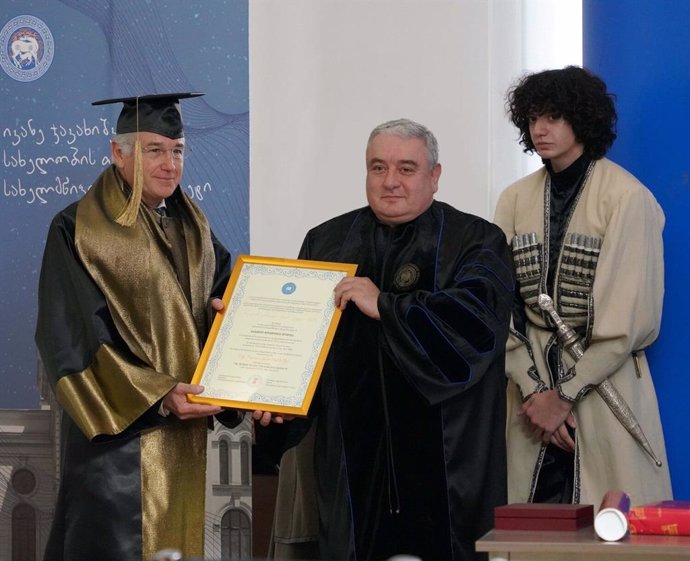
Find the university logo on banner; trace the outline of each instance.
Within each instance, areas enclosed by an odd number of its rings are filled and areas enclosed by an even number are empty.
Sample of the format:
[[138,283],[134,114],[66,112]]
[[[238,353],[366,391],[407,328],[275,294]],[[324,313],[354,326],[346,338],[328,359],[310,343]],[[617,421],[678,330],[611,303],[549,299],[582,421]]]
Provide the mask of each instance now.
[[41,19],[28,15],[22,15],[14,18],[5,25],[0,32],[0,67],[12,78],[21,82],[28,82],[40,78],[48,69],[52,62],[54,51],[54,44],[53,37],[47,25]]

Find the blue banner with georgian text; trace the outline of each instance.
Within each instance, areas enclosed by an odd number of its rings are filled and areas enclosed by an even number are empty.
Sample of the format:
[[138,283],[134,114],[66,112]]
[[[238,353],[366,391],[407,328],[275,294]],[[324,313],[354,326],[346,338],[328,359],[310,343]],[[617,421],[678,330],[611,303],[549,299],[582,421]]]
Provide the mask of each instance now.
[[169,0],[165,2],[133,0],[4,0],[0,5],[0,225],[0,313],[0,408],[33,408],[38,405],[37,358],[34,342],[38,277],[47,227],[54,214],[81,196],[110,160],[109,144],[120,105],[92,107],[92,100],[157,93],[197,91],[207,95],[183,102],[183,116],[189,155],[186,159],[182,187],[204,209],[217,236],[234,255],[249,252],[249,197],[248,4],[247,0]]

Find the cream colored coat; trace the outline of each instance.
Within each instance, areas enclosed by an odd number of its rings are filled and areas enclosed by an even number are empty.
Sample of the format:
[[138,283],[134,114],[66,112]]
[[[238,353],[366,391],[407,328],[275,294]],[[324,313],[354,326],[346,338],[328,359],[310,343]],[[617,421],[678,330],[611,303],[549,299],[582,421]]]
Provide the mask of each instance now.
[[[658,335],[664,290],[662,234],[664,215],[654,197],[635,177],[609,160],[603,159],[595,163],[575,205],[565,234],[583,234],[561,247],[554,286],[554,306],[565,322],[585,330],[585,354],[577,363],[565,353],[561,353],[563,373],[558,387],[562,395],[577,401],[572,411],[577,424],[574,502],[598,505],[606,491],[613,489],[627,491],[634,505],[672,497],[665,447],[655,391],[643,349],[652,344]],[[544,243],[548,217],[546,189],[547,171],[544,167],[507,188],[498,200],[495,221],[504,231],[509,242],[517,235],[535,233],[537,243],[526,251],[514,252],[527,318],[527,341],[512,335],[509,340],[506,369],[509,377],[507,426],[509,502],[527,502],[532,496],[540,463],[541,443],[532,439],[518,410],[524,398],[551,385],[546,359],[546,350],[554,336],[548,320],[535,304],[536,293],[545,291],[548,251]],[[639,422],[655,453],[663,464],[660,469],[622,426],[593,388],[607,377],[624,397]],[[595,240],[594,245],[600,244],[600,251],[582,251],[582,240]],[[518,262],[520,257],[532,257],[531,261]],[[638,369],[632,354],[637,354]]]

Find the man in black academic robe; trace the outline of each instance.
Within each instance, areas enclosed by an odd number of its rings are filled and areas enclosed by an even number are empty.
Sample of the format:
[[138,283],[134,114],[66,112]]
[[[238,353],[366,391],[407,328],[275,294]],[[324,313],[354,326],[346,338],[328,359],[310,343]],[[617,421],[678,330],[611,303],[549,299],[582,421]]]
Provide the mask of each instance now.
[[[292,555],[289,545],[318,537],[318,559],[379,560],[398,554],[415,554],[426,561],[475,560],[474,542],[493,526],[493,508],[506,500],[504,345],[507,337],[514,282],[510,257],[503,233],[491,223],[433,200],[441,170],[434,136],[423,126],[403,119],[381,125],[372,132],[367,149],[367,207],[339,216],[309,231],[303,244],[300,258],[358,264],[357,276],[344,279],[335,290],[336,303],[343,312],[308,420],[292,422],[293,441],[310,428],[309,436],[284,455],[280,475],[280,491],[273,539],[277,558]],[[292,487],[300,496],[284,505],[285,487]],[[294,520],[306,521],[302,529]],[[305,555],[303,548],[293,555]]]

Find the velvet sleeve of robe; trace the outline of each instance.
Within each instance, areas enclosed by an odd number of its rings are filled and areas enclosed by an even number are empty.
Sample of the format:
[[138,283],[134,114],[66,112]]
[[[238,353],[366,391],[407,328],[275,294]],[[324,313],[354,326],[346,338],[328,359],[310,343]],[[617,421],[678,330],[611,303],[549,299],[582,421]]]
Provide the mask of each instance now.
[[[166,422],[158,413],[160,402],[178,381],[168,374],[155,371],[131,353],[116,330],[103,295],[81,264],[75,246],[75,229],[76,203],[58,215],[51,224],[47,238],[39,283],[39,304],[36,337],[37,346],[49,380],[61,405],[89,439],[100,440],[133,435]],[[216,255],[216,271],[214,293],[221,295],[229,274],[229,254],[214,238],[214,248]],[[63,400],[57,384],[61,379],[76,374],[87,383],[79,384],[78,399]]]
[[448,220],[443,233],[438,240],[435,289],[400,293],[382,292],[378,300],[385,350],[401,371],[432,406],[467,390],[479,382],[487,372],[496,372],[496,357],[504,352],[514,288],[512,263],[505,237],[498,227],[480,219],[457,221]]

